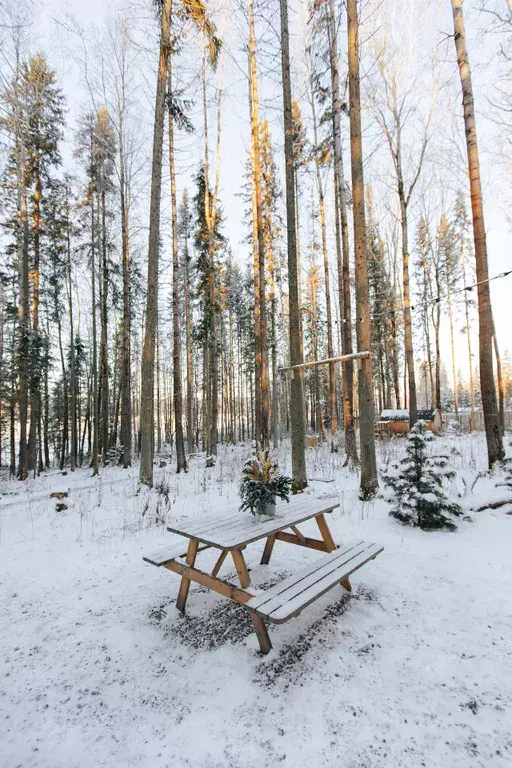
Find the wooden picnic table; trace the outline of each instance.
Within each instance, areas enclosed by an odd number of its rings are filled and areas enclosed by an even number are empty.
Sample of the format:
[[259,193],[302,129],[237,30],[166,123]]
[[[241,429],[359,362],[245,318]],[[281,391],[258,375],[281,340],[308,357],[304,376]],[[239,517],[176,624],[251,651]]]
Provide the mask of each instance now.
[[[190,540],[185,554],[183,544],[167,548],[143,557],[145,561],[157,566],[163,566],[182,576],[176,605],[181,612],[185,611],[191,580],[243,605],[248,609],[263,653],[268,653],[272,646],[263,619],[280,623],[299,613],[306,606],[338,582],[350,590],[349,575],[383,549],[362,541],[338,551],[325,517],[340,505],[336,499],[315,499],[305,495],[296,495],[288,502],[277,502],[275,518],[265,519],[240,512],[238,505],[220,514],[213,514],[169,526],[168,531]],[[327,555],[317,564],[281,582],[282,589],[275,587],[265,593],[256,594],[250,591],[251,581],[244,554],[247,545],[266,539],[260,564],[269,564],[276,540],[334,555]],[[219,550],[219,556],[210,574],[196,566],[197,553],[212,548]],[[219,577],[219,572],[228,555],[232,558],[238,576],[239,586]],[[313,518],[315,519],[321,538],[312,538],[303,534],[297,526]]]

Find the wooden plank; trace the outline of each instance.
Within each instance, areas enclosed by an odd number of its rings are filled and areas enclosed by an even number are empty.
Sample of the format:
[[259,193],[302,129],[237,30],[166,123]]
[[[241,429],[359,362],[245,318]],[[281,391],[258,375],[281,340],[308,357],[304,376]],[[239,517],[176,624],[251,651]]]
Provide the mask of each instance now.
[[[261,601],[257,611],[268,620],[275,623],[282,623],[288,620],[291,616],[296,615],[330,589],[341,581],[347,578],[370,560],[375,558],[383,549],[381,545],[367,544],[362,550],[344,560],[336,557],[337,551],[329,555],[333,562],[329,566],[326,562],[318,572],[304,579],[300,578],[293,583],[291,578],[281,583],[285,588],[281,594],[266,602]],[[255,603],[251,602],[246,606],[250,609],[254,608]],[[259,595],[254,601],[258,601]]]
[[[186,557],[186,543],[184,542],[173,547],[166,547],[159,550],[148,555],[143,556],[143,560],[156,566],[162,566],[168,561],[180,557]],[[210,544],[198,547],[198,552],[211,548]]]
[[293,510],[286,514],[282,514],[266,521],[250,521],[239,527],[228,528],[218,536],[209,538],[198,533],[197,537],[201,540],[223,549],[239,548],[243,544],[248,544],[287,528],[292,524],[298,524],[316,516],[321,512],[329,512],[339,505],[338,502],[332,502],[328,505],[323,505],[323,509],[307,507],[297,510]]
[[176,573],[187,576],[188,582],[193,581],[209,589],[243,604],[250,600],[254,595],[226,581],[222,580],[196,568],[191,567],[181,560],[173,560],[165,564],[164,567]]
[[321,513],[329,512],[340,505],[336,499],[328,500],[306,499],[302,497],[301,501],[288,504],[284,502],[278,504],[276,517],[266,521],[257,520],[248,514],[244,516],[239,511],[235,518],[231,517],[217,520],[216,527],[204,527],[200,524],[188,525],[186,530],[168,526],[168,531],[192,538],[196,538],[211,545],[224,549],[230,549],[255,540],[282,528],[289,527],[290,523],[298,523]]
[[[184,614],[190,586],[190,579],[185,575],[183,574],[177,600],[177,608]],[[193,567],[194,565],[197,554],[199,541],[195,539],[191,539],[189,543],[186,559],[188,566]]]
[[302,592],[294,598],[288,601],[283,605],[273,611],[269,620],[275,623],[282,623],[288,620],[291,616],[295,615],[339,583],[341,579],[348,577],[368,562],[376,557],[383,549],[375,545],[375,548],[366,552],[355,558],[343,568],[339,567],[319,581],[311,588]]
[[302,540],[305,540],[305,538],[303,534],[301,532],[295,525],[291,525],[290,527],[297,537]]
[[[211,533],[216,530],[251,519],[250,513],[240,511],[239,506],[232,505],[221,513],[214,514],[210,514],[199,519],[190,520],[186,520],[182,523],[186,528],[186,533],[181,529],[176,528],[171,525],[167,528],[168,531],[193,537],[197,534],[202,534]],[[285,508],[291,510],[296,507],[312,501],[311,497],[299,494],[292,497],[289,502],[277,501],[277,511]]]
[[[239,511],[233,516],[218,518],[215,523],[211,522],[205,526],[201,523],[189,524],[186,530],[179,530],[171,526],[167,527],[170,532],[178,533],[184,536],[198,538],[202,540],[215,545],[227,533],[242,530],[248,526],[252,528],[260,523],[248,513],[242,513]],[[286,505],[286,509],[286,514],[291,514],[301,509],[305,506],[304,502],[294,504],[290,502],[290,506]],[[285,507],[284,503],[277,505],[278,516],[281,517]]]
[[223,550],[218,558],[218,559],[211,573],[211,575],[215,577],[218,573],[227,556],[228,552],[227,550]]
[[326,545],[327,551],[332,551],[337,548],[333,538],[324,516],[322,513],[315,518],[323,540]]
[[300,538],[293,534],[288,533],[284,531],[281,531],[275,534],[275,538],[281,541],[323,552],[327,552],[332,551],[326,548],[325,541],[318,540],[303,536]]
[[245,589],[250,586],[250,579],[247,567],[245,560],[241,551],[237,549],[232,549],[231,553],[237,572],[241,587]]
[[294,371],[317,366],[325,365],[357,359],[365,359],[370,357],[370,351],[363,351],[361,352],[351,353],[331,358],[303,363],[288,367],[279,368],[280,372]]
[[262,654],[268,654],[272,648],[272,644],[268,635],[267,629],[263,620],[259,615],[255,613],[251,613],[251,617],[255,631],[257,635],[260,647]]
[[270,561],[276,538],[275,535],[267,536],[267,540],[265,546],[260,563],[261,564],[268,565]]
[[262,593],[256,597],[252,607],[259,608],[271,599],[279,595],[286,589],[288,585],[294,585],[300,580],[304,580],[311,576],[315,576],[324,567],[330,567],[333,563],[346,561],[352,556],[359,553],[372,544],[364,541],[356,541],[348,544],[343,548],[334,551],[325,555],[297,573],[291,575],[271,588]]

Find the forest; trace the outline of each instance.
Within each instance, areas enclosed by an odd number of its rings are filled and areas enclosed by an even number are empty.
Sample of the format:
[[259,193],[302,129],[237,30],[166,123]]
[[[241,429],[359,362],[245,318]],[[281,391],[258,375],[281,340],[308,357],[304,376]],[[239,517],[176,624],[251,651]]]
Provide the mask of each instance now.
[[0,768],[511,768],[512,745],[511,610],[512,442],[511,229],[512,0],[0,0]]
[[[421,408],[468,415],[467,424],[485,426],[490,466],[503,456],[504,415],[512,396],[512,368],[506,314],[502,306],[495,324],[491,299],[495,284],[510,275],[510,258],[502,252],[487,254],[484,191],[493,187],[497,159],[478,151],[475,111],[485,113],[484,140],[502,148],[502,166],[507,167],[511,16],[504,2],[468,9],[478,32],[475,47],[480,68],[489,56],[496,90],[475,104],[461,2],[443,9],[444,33],[435,35],[435,8],[418,30],[413,2],[339,5],[329,0],[296,7],[290,23],[286,2],[236,3],[231,10],[197,0],[163,1],[138,5],[136,17],[120,6],[88,26],[75,15],[6,2],[2,7],[1,122],[0,377],[0,465],[21,480],[52,467],[90,467],[95,475],[106,465],[140,463],[140,482],[152,486],[154,457],[172,456],[178,472],[187,470],[187,456],[203,451],[212,465],[219,445],[251,441],[264,448],[291,437],[295,490],[306,486],[304,450],[309,438],[325,441],[361,471],[361,490],[371,494],[377,484],[373,427],[382,410],[409,409],[411,425]],[[41,45],[37,18],[59,45]],[[292,365],[331,361],[289,373]]]

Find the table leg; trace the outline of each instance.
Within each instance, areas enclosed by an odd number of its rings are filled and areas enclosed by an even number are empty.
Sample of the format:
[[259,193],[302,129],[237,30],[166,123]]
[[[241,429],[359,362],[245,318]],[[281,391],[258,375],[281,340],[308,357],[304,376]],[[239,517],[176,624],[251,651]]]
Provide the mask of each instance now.
[[251,617],[255,632],[256,632],[262,654],[267,654],[272,650],[272,645],[264,621],[258,614],[251,612]]
[[271,557],[275,542],[275,536],[272,535],[267,537],[267,540],[265,546],[260,563],[261,564],[268,565]]
[[[190,586],[190,580],[187,576],[183,575],[181,581],[180,587],[176,604],[178,609],[184,614]],[[191,539],[189,543],[186,557],[186,561],[189,566],[193,567],[196,559],[199,542],[195,539]]]
[[250,579],[246,563],[242,553],[239,549],[232,549],[231,552],[232,556],[237,572],[241,587],[245,589],[250,586]]
[[325,519],[324,514],[320,514],[315,517],[320,533],[324,542],[326,546],[327,551],[330,552],[336,549],[336,545],[333,538]]
[[224,550],[219,557],[212,571],[211,576],[216,577],[228,553],[228,550]]

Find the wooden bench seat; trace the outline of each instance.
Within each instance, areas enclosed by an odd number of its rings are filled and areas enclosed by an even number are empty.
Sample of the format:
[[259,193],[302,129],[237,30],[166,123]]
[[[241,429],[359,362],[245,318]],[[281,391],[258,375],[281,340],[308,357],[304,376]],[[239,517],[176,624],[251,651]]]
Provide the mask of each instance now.
[[384,550],[382,545],[360,541],[335,550],[297,573],[293,574],[276,585],[246,602],[245,607],[267,621],[280,624],[299,614],[302,610],[336,585],[344,582],[350,587],[348,580],[349,576]]
[[[143,556],[143,560],[158,567],[162,566],[169,562],[186,556],[186,548],[182,542],[178,542],[172,546],[167,546],[147,555]],[[198,551],[210,548],[208,545],[206,546],[198,547]]]

